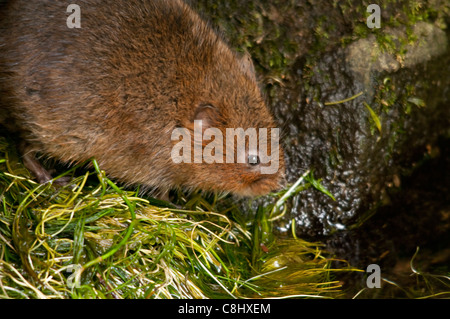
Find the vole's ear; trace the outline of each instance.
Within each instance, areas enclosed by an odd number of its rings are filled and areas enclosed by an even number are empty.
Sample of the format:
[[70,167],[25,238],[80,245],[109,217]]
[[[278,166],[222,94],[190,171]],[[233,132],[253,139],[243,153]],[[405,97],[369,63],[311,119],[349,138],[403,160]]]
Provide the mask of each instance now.
[[202,130],[213,127],[216,127],[217,125],[220,121],[220,116],[217,109],[213,106],[209,104],[204,104],[206,105],[200,105],[195,111],[194,117],[192,122],[197,121],[202,121]]
[[239,64],[241,71],[245,74],[251,79],[255,80],[256,82],[256,78],[254,66],[252,59],[249,53],[247,52],[245,52],[241,57],[239,60]]

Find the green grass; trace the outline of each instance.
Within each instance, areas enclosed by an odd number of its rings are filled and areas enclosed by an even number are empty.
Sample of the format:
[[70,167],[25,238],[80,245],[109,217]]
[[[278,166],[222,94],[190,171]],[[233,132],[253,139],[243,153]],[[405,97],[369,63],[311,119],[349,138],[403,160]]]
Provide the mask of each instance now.
[[0,138],[0,298],[256,298],[288,298],[293,297],[334,298],[342,295],[341,284],[334,278],[337,271],[354,271],[349,267],[342,269],[331,269],[332,259],[319,243],[311,243],[294,237],[281,239],[273,236],[272,221],[284,208],[283,201],[307,187],[320,185],[309,175],[288,190],[272,195],[274,204],[260,205],[254,217],[245,219],[235,207],[222,204],[226,199],[212,195],[207,197],[200,194],[179,195],[177,208],[171,204],[140,195],[137,191],[122,188],[106,177],[93,160],[92,169],[80,174],[76,167],[64,172],[73,178],[67,186],[57,187],[51,184],[40,185],[32,180],[29,173],[22,165],[10,143],[4,138]]
[[273,223],[287,213],[287,200],[311,186],[328,196],[332,196],[308,170],[295,183],[279,193],[269,195],[270,200],[258,206],[253,214],[243,214],[226,196],[178,193],[176,205],[142,195],[137,191],[122,188],[106,177],[93,159],[91,169],[87,171],[73,167],[62,174],[70,175],[72,179],[68,186],[58,187],[51,184],[40,185],[32,180],[29,173],[20,162],[15,150],[5,138],[0,137],[0,299],[59,299],[202,298],[380,298],[399,295],[408,298],[444,298],[449,296],[450,280],[449,276],[426,273],[418,269],[415,262],[416,253],[411,259],[411,275],[416,278],[416,283],[405,286],[383,276],[383,289],[344,290],[338,278],[339,273],[364,277],[364,271],[350,266],[346,261],[334,259],[320,243],[297,239],[294,225],[290,237],[281,238],[274,235]]

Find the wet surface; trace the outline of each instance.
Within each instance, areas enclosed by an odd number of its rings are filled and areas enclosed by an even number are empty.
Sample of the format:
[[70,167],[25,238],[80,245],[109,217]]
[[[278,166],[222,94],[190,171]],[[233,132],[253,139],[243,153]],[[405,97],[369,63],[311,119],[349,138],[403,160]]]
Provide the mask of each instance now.
[[[361,269],[366,269],[369,264],[379,264],[383,277],[393,281],[404,287],[419,286],[424,289],[425,284],[422,278],[422,283],[413,275],[414,269],[422,273],[446,275],[450,270],[450,174],[446,174],[450,169],[450,139],[441,138],[429,158],[410,174],[401,179],[401,188],[393,186],[388,193],[387,203],[378,209],[374,215],[359,227],[352,230],[334,233],[325,240],[328,248],[338,256],[347,260],[353,265]],[[365,275],[359,274],[342,279],[353,294],[360,288],[365,288]],[[386,283],[382,296],[406,297],[404,292],[393,286],[386,288]],[[366,297],[373,296],[376,292],[366,292]],[[439,287],[433,287],[437,292]]]
[[[449,125],[448,93],[449,51],[445,49],[446,37],[442,30],[430,24],[413,24],[409,30],[402,25],[413,19],[405,2],[387,5],[382,11],[383,19],[395,14],[397,27],[387,27],[373,36],[365,25],[366,7],[358,1],[346,4],[317,1],[291,2],[233,1],[210,3],[203,1],[193,1],[221,29],[234,46],[251,53],[272,109],[282,130],[282,142],[286,151],[288,181],[292,183],[308,169],[314,170],[314,174],[335,197],[335,201],[315,190],[308,190],[298,195],[291,204],[291,212],[278,226],[280,231],[290,228],[290,223],[294,218],[299,236],[321,236],[349,226],[355,218],[378,206],[389,184],[412,165],[411,157],[428,145],[434,145],[438,137],[444,134]],[[384,48],[382,52],[396,59],[395,51],[402,51],[402,36],[408,37],[408,31],[423,41],[442,43],[431,52],[422,52],[423,43],[414,58],[405,58],[414,54],[405,55],[404,67],[388,68],[388,58],[380,53],[380,63],[355,63],[366,58],[365,53],[373,54],[373,45]],[[371,108],[380,121],[382,132],[377,131],[367,107]],[[358,97],[347,102],[330,105],[325,103],[346,99],[360,93]],[[380,40],[372,45],[368,39]],[[413,52],[407,43],[405,51]],[[423,31],[415,31],[420,25]]]
[[[348,259],[352,265],[364,268],[370,263],[378,263],[385,272],[395,275],[402,271],[412,273],[407,266],[418,245],[421,249],[416,260],[426,269],[448,265],[449,237],[449,153],[448,148],[450,132],[450,51],[448,47],[449,33],[441,30],[450,20],[447,9],[431,3],[417,8],[409,1],[386,2],[381,11],[383,24],[381,30],[369,30],[366,25],[366,4],[360,1],[345,2],[303,1],[299,2],[227,1],[210,4],[200,0],[194,2],[222,29],[232,45],[251,53],[271,107],[283,132],[282,141],[286,151],[288,181],[293,183],[308,169],[314,170],[314,174],[334,196],[335,200],[312,188],[300,193],[289,203],[289,213],[277,224],[279,236],[289,234],[293,220],[298,237],[314,240],[323,240],[338,257]],[[326,104],[356,96],[349,101],[330,105]]]

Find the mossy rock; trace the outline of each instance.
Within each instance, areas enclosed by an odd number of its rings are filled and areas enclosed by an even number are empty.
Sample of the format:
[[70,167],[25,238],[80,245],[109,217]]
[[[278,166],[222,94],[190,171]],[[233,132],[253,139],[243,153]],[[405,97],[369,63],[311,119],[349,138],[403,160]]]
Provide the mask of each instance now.
[[[285,135],[283,141],[286,152],[289,182],[293,182],[308,169],[314,170],[316,177],[322,179],[324,187],[334,195],[335,200],[313,189],[298,195],[291,203],[292,209],[278,225],[279,231],[289,230],[294,219],[299,236],[327,235],[350,227],[375,211],[391,188],[421,160],[428,155],[426,151],[434,146],[438,137],[448,134],[449,122],[449,61],[448,34],[445,30],[449,20],[449,8],[444,2],[388,1],[381,4],[381,29],[367,27],[369,1],[275,1],[268,3],[264,1],[220,1],[213,3],[199,0],[193,2],[218,24],[234,46],[252,54],[270,105]],[[331,103],[353,98],[343,103]]]

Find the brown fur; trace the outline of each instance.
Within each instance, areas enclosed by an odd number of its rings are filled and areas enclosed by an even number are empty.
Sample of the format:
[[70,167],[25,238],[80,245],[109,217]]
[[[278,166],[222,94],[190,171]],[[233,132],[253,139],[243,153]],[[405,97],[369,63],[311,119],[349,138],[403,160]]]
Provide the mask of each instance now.
[[170,158],[172,130],[177,127],[192,128],[194,119],[204,117],[206,113],[198,111],[204,105],[212,105],[213,109],[208,116],[209,126],[218,127],[225,133],[225,128],[274,128],[275,124],[259,91],[251,61],[247,55],[242,57],[233,52],[207,24],[183,2],[178,0],[134,0],[120,1],[80,0],[75,2],[81,7],[81,29],[69,29],[66,24],[68,3],[60,1],[11,1],[2,10],[0,24],[0,112],[3,118],[12,118],[16,129],[33,150],[67,163],[84,162],[95,156],[101,168],[112,177],[129,184],[137,183],[166,190],[178,186],[197,189],[231,192],[242,195],[259,195],[278,188],[284,177],[284,165],[281,151],[278,173],[271,175],[261,175],[255,167],[245,164],[174,164]]

